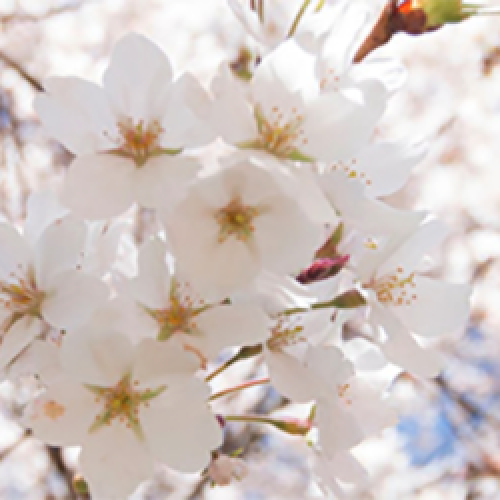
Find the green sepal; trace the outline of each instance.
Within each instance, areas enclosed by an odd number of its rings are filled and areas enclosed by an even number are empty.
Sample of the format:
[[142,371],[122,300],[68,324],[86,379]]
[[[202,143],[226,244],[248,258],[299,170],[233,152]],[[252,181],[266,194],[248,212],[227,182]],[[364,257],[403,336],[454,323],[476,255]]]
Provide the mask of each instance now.
[[356,308],[361,306],[366,305],[366,300],[361,294],[358,290],[350,290],[334,298],[331,302],[332,306],[341,309],[345,309]]

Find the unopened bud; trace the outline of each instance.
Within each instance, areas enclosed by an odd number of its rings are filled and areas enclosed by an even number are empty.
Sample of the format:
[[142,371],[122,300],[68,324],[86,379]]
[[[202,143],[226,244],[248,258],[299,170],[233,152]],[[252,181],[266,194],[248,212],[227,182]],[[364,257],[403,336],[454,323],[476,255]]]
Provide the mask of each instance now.
[[296,435],[305,436],[311,430],[312,426],[312,422],[308,419],[283,418],[279,420],[275,420],[271,422],[274,426],[282,431],[292,435]]
[[[398,7],[399,11],[404,15],[420,10],[424,12],[426,17],[425,31],[432,30],[440,27],[445,24],[460,22],[472,16],[485,13],[489,10],[480,5],[465,3],[461,0],[404,0]],[[489,11],[492,13],[495,11]]]

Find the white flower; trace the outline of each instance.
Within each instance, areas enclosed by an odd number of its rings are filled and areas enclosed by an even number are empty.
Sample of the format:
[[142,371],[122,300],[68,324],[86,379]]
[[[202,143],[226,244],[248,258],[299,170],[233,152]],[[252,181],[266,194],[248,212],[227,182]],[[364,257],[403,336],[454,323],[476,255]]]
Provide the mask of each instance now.
[[203,293],[212,291],[223,298],[237,288],[249,284],[263,268],[279,273],[296,272],[309,263],[321,241],[322,228],[308,217],[291,197],[285,193],[275,177],[248,159],[236,163],[193,185],[185,199],[179,204],[175,216],[167,220],[167,227],[178,270],[189,278],[195,288]]
[[212,86],[215,97],[213,117],[215,127],[225,141],[238,147],[271,154],[281,159],[308,162],[319,160],[327,162],[350,158],[370,136],[385,107],[387,92],[381,84],[372,80],[362,81],[348,88],[323,93],[314,73],[315,58],[298,47],[293,40],[288,40],[263,59],[250,82],[243,88],[237,85],[227,68],[222,67]]
[[157,239],[144,243],[139,252],[138,263],[139,273],[129,284],[128,289],[138,305],[144,325],[140,332],[149,332],[160,341],[179,342],[185,350],[191,351],[199,357],[202,367],[206,366],[207,361],[212,361],[223,348],[257,344],[268,338],[268,317],[258,305],[249,302],[233,304],[222,302],[208,302],[198,297],[196,292],[189,284],[170,272],[166,262],[166,245]]
[[[79,264],[86,237],[85,223],[67,215],[61,219],[57,219],[47,226],[42,233],[28,232],[28,236],[35,234],[38,238],[31,242],[23,237],[12,226],[5,224],[0,225],[0,317],[0,332],[2,336],[2,342],[0,346],[0,366],[4,367],[39,334],[42,324],[41,319],[58,329],[71,329],[81,326],[106,299],[108,294],[106,286],[101,281],[79,269]],[[38,220],[39,214],[32,212],[28,213],[27,228],[34,228],[31,216]]]
[[[365,186],[354,177],[348,176],[341,172],[333,170],[316,176],[316,180],[326,198],[339,217],[339,221],[342,225],[342,234],[336,250],[342,255],[349,255],[349,267],[357,274],[363,274],[366,266],[373,268],[384,255],[398,248],[409,236],[415,232],[427,214],[423,212],[396,209],[379,200],[369,197]],[[372,251],[384,248],[384,253]]]
[[443,239],[445,233],[441,224],[435,220],[424,224],[399,247],[387,252],[382,251],[371,261],[367,258],[360,277],[364,288],[368,292],[367,299],[370,306],[369,320],[375,328],[376,337],[382,350],[389,360],[416,375],[425,376],[435,376],[442,369],[441,360],[434,351],[420,347],[413,335],[424,338],[434,338],[455,332],[465,327],[469,314],[469,302],[471,290],[468,285],[447,283],[419,274],[422,261],[429,248],[434,246]]
[[[372,434],[392,422],[395,413],[383,400],[383,388],[373,386],[356,374],[354,365],[345,358],[341,350],[332,346],[318,346],[304,345],[301,354],[295,349],[292,355],[287,349],[276,349],[271,343],[265,351],[265,357],[269,370],[272,385],[281,393],[295,402],[306,402],[314,400],[316,404],[315,421],[319,431],[319,441],[324,455],[331,459],[337,452],[347,450],[359,443],[366,436]],[[369,419],[365,418],[369,414]]]
[[329,30],[324,31],[323,35],[309,42],[309,50],[317,55],[316,75],[322,90],[328,92],[350,87],[364,81],[379,81],[390,93],[401,87],[406,78],[406,71],[403,65],[395,60],[382,57],[372,53],[359,62],[353,62],[357,51],[366,38],[376,19],[373,5],[362,1],[336,0],[335,8],[331,9],[327,12],[323,9],[319,11],[319,17],[330,16]]
[[103,88],[89,82],[75,78],[51,78],[46,85],[46,93],[37,97],[35,107],[47,132],[78,156],[70,166],[63,192],[63,200],[70,208],[88,218],[108,218],[119,214],[136,202],[150,209],[167,204],[171,208],[182,195],[184,187],[196,176],[199,166],[197,160],[178,154],[182,149],[205,144],[212,138],[205,124],[209,111],[209,99],[194,78],[187,74],[172,83],[172,70],[165,54],[155,45],[140,35],[130,34],[121,39],[115,46],[109,66],[103,77]]
[[95,325],[66,336],[60,349],[60,377],[52,378],[45,392],[35,400],[26,411],[24,422],[38,437],[55,446],[82,445],[80,457],[81,472],[89,485],[92,496],[109,500],[122,500],[132,493],[139,483],[152,475],[155,460],[185,472],[194,472],[209,464],[211,453],[222,443],[222,431],[215,417],[210,411],[206,402],[209,392],[205,384],[191,375],[197,359],[177,346],[146,339],[134,348],[125,336],[100,329]]
[[390,195],[402,188],[406,183],[413,168],[422,160],[425,150],[421,145],[414,145],[401,142],[370,142],[362,147],[352,158],[326,165],[323,170],[327,172],[336,172],[355,182],[359,182],[365,189],[364,191],[368,197],[381,197]]

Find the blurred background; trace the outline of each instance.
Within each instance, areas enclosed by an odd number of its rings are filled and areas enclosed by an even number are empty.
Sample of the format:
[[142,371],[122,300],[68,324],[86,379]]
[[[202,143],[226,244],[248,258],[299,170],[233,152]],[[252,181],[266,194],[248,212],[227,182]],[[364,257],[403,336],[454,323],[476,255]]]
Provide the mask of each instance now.
[[[409,71],[406,85],[395,95],[377,134],[383,137],[428,141],[430,153],[415,171],[410,183],[389,201],[395,205],[431,210],[448,224],[450,232],[435,273],[453,282],[471,281],[474,286],[471,322],[463,337],[445,340],[440,347],[449,356],[449,367],[439,379],[425,384],[401,375],[393,388],[407,410],[396,426],[356,448],[356,454],[373,476],[366,491],[356,492],[353,498],[389,500],[500,500],[500,212],[500,17],[481,17],[416,38],[398,34],[379,53],[401,59]],[[249,41],[224,0],[0,0],[0,216],[21,223],[28,194],[41,187],[57,185],[71,159],[70,154],[43,134],[32,108],[33,96],[43,88],[43,79],[51,75],[74,75],[99,82],[116,39],[132,30],[145,34],[165,49],[178,72],[190,69],[206,86],[221,61],[234,61]],[[133,499],[240,499],[251,500],[316,498],[311,477],[306,443],[256,425],[230,425],[225,451],[241,450],[250,467],[247,478],[226,488],[212,487],[197,476],[181,476],[159,467],[154,480],[140,488]],[[23,387],[5,383],[0,386],[0,500],[48,500],[80,498],[70,489],[78,451],[49,448],[29,436],[15,422],[25,396]],[[262,387],[224,401],[226,407],[265,413],[280,406],[280,396]],[[254,377],[261,367],[245,362],[217,381],[222,388],[233,377]],[[382,6],[380,0],[372,0],[375,13]]]

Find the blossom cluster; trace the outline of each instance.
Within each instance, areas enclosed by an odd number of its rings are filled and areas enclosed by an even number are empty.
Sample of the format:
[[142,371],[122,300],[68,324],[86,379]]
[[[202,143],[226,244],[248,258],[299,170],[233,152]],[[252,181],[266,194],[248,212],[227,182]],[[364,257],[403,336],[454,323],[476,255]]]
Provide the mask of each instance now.
[[[382,200],[400,189],[423,154],[423,148],[410,143],[377,140],[376,127],[401,79],[402,68],[395,62],[373,58],[351,64],[365,7],[361,4],[320,2],[321,9],[292,21],[301,3],[276,12],[229,0],[229,4],[253,38],[260,55],[242,73],[223,62],[207,90],[190,73],[175,75],[165,52],[139,33],[127,35],[117,42],[100,85],[74,77],[51,77],[34,103],[45,131],[74,155],[58,195],[43,190],[30,196],[23,232],[6,222],[0,224],[0,363],[4,379],[36,377],[36,390],[23,412],[22,422],[36,437],[53,446],[81,446],[80,470],[94,499],[125,499],[162,464],[183,472],[201,472],[222,486],[246,473],[243,461],[220,453],[228,420],[252,420],[253,416],[220,414],[215,400],[250,386],[269,383],[289,402],[310,404],[310,414],[306,422],[259,416],[253,419],[311,440],[315,477],[325,493],[341,493],[339,482],[365,481],[365,472],[350,451],[364,439],[396,421],[397,411],[388,389],[401,369],[416,377],[435,377],[444,365],[427,340],[458,332],[467,321],[470,291],[468,285],[446,283],[427,276],[429,255],[445,236],[444,227],[426,213],[395,208]],[[234,362],[260,356],[269,376],[213,393],[210,382]],[[130,241],[130,213],[146,210],[154,217],[156,232],[137,248]]]

